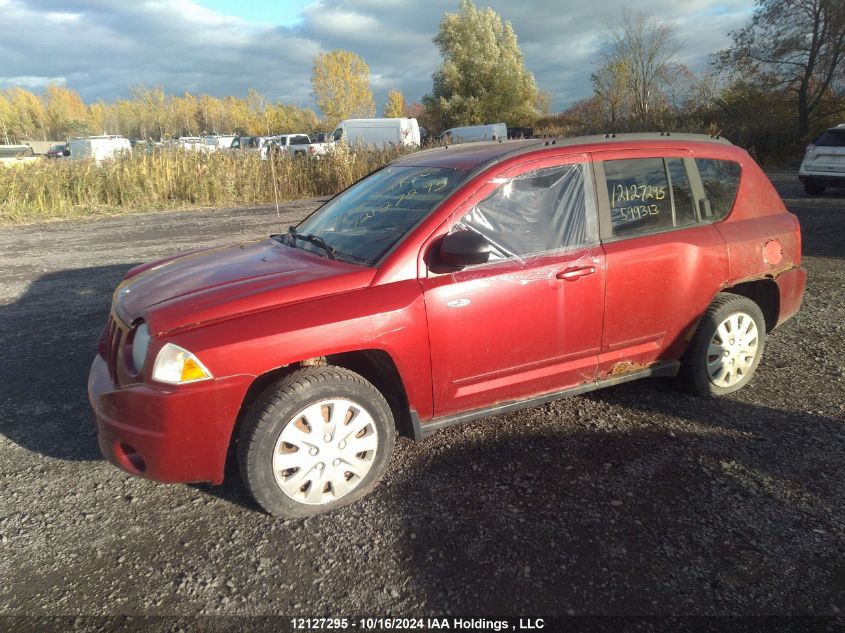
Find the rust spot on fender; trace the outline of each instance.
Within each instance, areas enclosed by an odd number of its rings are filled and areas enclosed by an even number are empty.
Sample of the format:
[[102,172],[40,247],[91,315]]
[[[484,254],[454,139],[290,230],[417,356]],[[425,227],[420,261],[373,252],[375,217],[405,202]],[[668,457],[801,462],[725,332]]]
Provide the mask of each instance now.
[[794,264],[792,260],[786,260],[778,266],[769,265],[769,270],[743,278],[738,279],[723,283],[720,287],[720,291],[728,290],[732,287],[740,284],[754,281],[769,280],[775,279],[782,274],[799,267]]

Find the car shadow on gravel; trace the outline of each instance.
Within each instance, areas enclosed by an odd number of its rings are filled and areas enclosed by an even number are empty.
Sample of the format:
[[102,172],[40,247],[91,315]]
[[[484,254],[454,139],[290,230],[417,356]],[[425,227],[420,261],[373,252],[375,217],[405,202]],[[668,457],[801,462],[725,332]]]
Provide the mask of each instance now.
[[[807,414],[802,415],[727,399],[706,400],[642,384],[597,392],[582,403],[557,403],[449,430],[439,441],[434,437],[413,454],[416,464],[389,496],[406,522],[404,538],[412,594],[430,609],[456,614],[514,615],[619,614],[833,614],[845,601],[841,457],[845,443],[842,420]],[[501,431],[479,430],[480,424],[500,426]]]
[[68,270],[46,274],[32,281],[18,301],[0,307],[0,348],[2,352],[0,359],[0,434],[27,450],[52,458],[74,461],[100,458],[92,416],[87,399],[87,382],[88,370],[96,352],[96,344],[107,318],[113,290],[133,263]]

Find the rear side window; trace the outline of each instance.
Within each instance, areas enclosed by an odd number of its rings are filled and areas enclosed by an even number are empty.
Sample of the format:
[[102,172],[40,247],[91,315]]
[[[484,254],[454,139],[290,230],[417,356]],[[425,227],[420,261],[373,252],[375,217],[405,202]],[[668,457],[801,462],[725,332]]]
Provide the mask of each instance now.
[[695,159],[709,205],[704,205],[702,211],[702,221],[717,221],[726,217],[732,208],[737,194],[740,176],[740,166],[737,162],[723,160]]
[[585,188],[585,164],[576,163],[535,170],[504,180],[494,192],[471,209],[455,226],[455,230],[470,229],[484,236],[494,249],[492,259],[522,259],[528,256],[596,242],[595,216],[594,196],[591,188]]
[[604,169],[610,203],[612,234],[619,237],[647,233],[673,227],[672,206],[668,180],[662,157],[661,158],[629,159],[604,161]]
[[828,130],[821,135],[813,144],[817,146],[834,146],[841,147],[845,146],[845,129],[837,129],[835,130]]

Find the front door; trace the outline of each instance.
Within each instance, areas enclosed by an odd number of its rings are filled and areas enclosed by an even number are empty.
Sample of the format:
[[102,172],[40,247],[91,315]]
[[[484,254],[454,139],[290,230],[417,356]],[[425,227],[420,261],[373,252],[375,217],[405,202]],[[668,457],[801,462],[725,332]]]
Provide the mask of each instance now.
[[[488,263],[448,273],[435,273],[437,266],[432,264],[422,280],[430,335],[435,418],[556,391],[595,380],[602,330],[605,276],[604,255],[598,240],[595,198],[587,155],[577,155],[526,163],[492,180],[457,213],[443,232],[468,229],[483,235],[491,245],[493,253]],[[431,253],[430,262],[436,265],[436,253]]]

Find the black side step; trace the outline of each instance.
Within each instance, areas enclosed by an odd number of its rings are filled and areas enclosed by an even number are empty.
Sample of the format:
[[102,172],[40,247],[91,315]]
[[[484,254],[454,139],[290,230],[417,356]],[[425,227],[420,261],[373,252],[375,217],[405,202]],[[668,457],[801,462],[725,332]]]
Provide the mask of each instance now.
[[545,403],[640,379],[652,377],[673,377],[677,375],[680,367],[680,361],[669,362],[657,364],[642,370],[610,377],[602,380],[586,383],[559,391],[534,397],[524,400],[502,403],[490,407],[433,419],[423,424],[415,410],[410,411],[413,426],[414,440],[419,441],[439,430],[455,425],[476,420],[480,418],[492,416],[532,407]]

